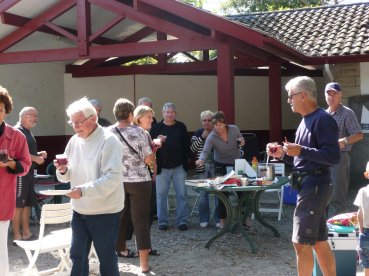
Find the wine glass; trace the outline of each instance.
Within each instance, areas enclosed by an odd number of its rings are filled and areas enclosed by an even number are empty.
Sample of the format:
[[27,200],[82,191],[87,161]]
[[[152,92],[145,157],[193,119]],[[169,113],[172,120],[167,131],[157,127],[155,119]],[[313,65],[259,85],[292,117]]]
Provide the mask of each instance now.
[[[269,150],[271,153],[275,153],[277,151],[278,147],[278,142],[271,142],[270,144],[269,142],[268,148],[269,146]],[[279,160],[278,159],[277,160],[274,156],[272,160],[269,160],[274,162]]]

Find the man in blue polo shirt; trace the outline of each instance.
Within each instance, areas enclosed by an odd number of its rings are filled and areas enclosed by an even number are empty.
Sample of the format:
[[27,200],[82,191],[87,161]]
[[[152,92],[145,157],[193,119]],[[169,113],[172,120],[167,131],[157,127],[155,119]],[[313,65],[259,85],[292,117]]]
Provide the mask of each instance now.
[[285,142],[282,148],[281,144],[275,153],[270,152],[268,143],[267,150],[269,155],[281,159],[288,163],[293,163],[293,169],[301,175],[305,175],[298,186],[298,197],[293,219],[293,231],[292,240],[297,257],[297,263],[298,275],[311,275],[314,267],[313,250],[315,251],[320,267],[324,275],[336,275],[336,269],[334,255],[327,241],[328,235],[326,223],[326,209],[332,194],[332,186],[329,168],[339,162],[340,154],[338,142],[338,127],[333,117],[317,105],[317,90],[314,80],[308,77],[298,77],[289,81],[286,85],[289,103],[293,112],[298,113],[302,116],[302,120],[296,132],[295,142]]

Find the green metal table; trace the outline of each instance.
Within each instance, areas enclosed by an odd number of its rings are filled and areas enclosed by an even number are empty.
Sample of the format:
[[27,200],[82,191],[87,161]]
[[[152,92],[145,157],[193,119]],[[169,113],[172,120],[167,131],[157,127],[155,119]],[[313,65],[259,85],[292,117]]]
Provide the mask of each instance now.
[[[204,191],[215,194],[224,204],[227,212],[227,219],[226,217],[224,228],[222,229],[208,240],[204,248],[209,248],[212,242],[213,242],[224,235],[229,232],[233,232],[238,228],[245,239],[248,242],[253,253],[256,253],[256,248],[252,240],[243,225],[246,218],[252,213],[254,213],[256,220],[263,226],[271,230],[274,234],[274,236],[279,237],[280,235],[279,231],[272,225],[263,219],[259,211],[259,204],[261,195],[265,190],[272,189],[278,189],[288,183],[288,177],[277,177],[278,181],[270,185],[255,185],[232,187],[226,187],[220,190],[209,187],[195,186],[191,180],[185,183],[191,186],[197,191]],[[241,192],[241,196],[236,201],[234,196],[233,198],[228,196],[223,192]]]

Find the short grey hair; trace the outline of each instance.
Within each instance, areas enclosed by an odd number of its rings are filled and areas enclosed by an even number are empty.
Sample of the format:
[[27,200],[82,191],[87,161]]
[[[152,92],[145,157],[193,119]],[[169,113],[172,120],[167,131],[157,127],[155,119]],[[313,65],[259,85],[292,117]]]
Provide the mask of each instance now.
[[164,104],[163,107],[162,111],[164,112],[168,109],[174,109],[172,110],[176,111],[176,107],[173,103],[169,102],[168,102]]
[[146,97],[142,97],[138,100],[137,104],[138,106],[141,105],[146,102],[150,104],[150,107],[152,107],[152,100],[150,98]]
[[73,115],[77,113],[81,112],[85,117],[86,118],[95,114],[97,119],[97,113],[95,108],[94,107],[86,97],[84,97],[70,104],[66,110],[67,115],[69,118]]
[[36,108],[32,107],[28,107],[30,106],[27,107],[23,107],[21,111],[19,113],[19,119],[23,118],[27,113],[32,112],[37,112]]
[[98,108],[102,108],[102,103],[98,100],[94,98],[93,99],[89,99],[89,101],[93,106]]
[[214,112],[213,112],[209,110],[206,110],[202,112],[201,111],[200,118],[202,120],[206,117],[211,117],[211,119],[214,115]]
[[315,82],[312,78],[305,76],[300,76],[292,79],[285,85],[285,88],[287,92],[293,90],[295,94],[296,93],[304,91],[306,92],[312,97],[316,99],[317,97],[317,90]]

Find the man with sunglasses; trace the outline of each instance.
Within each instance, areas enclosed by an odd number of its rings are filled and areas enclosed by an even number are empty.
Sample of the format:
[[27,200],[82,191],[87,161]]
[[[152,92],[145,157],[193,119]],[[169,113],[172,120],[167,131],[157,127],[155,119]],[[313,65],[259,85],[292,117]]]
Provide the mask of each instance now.
[[327,241],[328,237],[326,222],[326,209],[332,194],[332,186],[329,168],[339,162],[340,155],[338,141],[338,127],[336,121],[323,109],[317,105],[317,90],[314,80],[309,77],[296,77],[288,82],[285,87],[288,94],[288,101],[293,112],[298,113],[303,117],[296,133],[295,142],[285,141],[283,147],[279,145],[276,152],[272,152],[267,144],[267,155],[278,158],[293,165],[294,172],[306,176],[299,180],[297,201],[293,219],[293,229],[292,240],[296,255],[298,275],[311,275],[314,267],[313,251],[315,252],[320,267],[324,275],[336,275],[336,269],[334,255]]
[[339,128],[339,138],[338,140],[340,148],[341,157],[339,163],[330,168],[333,187],[333,195],[329,210],[332,215],[343,213],[347,211],[347,202],[350,179],[350,175],[349,171],[350,167],[350,151],[353,144],[363,139],[363,133],[354,111],[342,104],[342,91],[340,85],[334,81],[326,85],[325,90],[325,98],[328,105],[327,112],[333,116],[337,123]]

